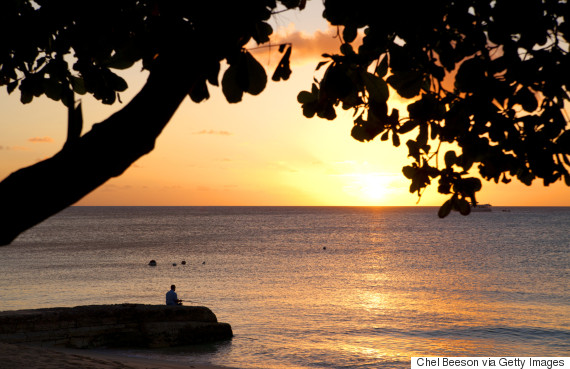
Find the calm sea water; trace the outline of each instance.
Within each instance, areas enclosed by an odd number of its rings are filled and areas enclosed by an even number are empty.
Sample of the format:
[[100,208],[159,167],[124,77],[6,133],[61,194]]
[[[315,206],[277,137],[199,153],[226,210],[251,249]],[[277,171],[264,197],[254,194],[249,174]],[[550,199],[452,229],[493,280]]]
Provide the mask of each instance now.
[[[411,356],[570,356],[570,208],[513,208],[463,217],[455,214],[441,221],[433,208],[219,207],[72,207],[22,235],[12,245],[0,248],[0,310],[95,304],[131,303],[162,304],[170,284],[176,283],[180,298],[212,308],[219,320],[231,323],[235,339],[221,344],[163,350],[124,351],[126,355],[161,358],[184,363],[208,363],[245,368],[409,368]],[[148,267],[149,260],[156,259],[158,266]]]

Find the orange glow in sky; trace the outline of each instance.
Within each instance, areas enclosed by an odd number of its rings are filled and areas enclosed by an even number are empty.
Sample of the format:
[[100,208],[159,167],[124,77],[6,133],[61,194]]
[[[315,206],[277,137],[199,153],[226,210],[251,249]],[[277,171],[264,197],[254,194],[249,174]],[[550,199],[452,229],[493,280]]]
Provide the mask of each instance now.
[[[339,117],[332,122],[317,118],[309,119],[304,117],[296,97],[299,91],[310,88],[316,64],[321,60],[320,54],[339,46],[334,31],[321,18],[322,2],[312,0],[305,11],[279,15],[274,21],[279,40],[293,40],[292,75],[289,81],[276,83],[269,81],[265,91],[258,96],[245,95],[241,104],[228,104],[218,88],[210,86],[211,99],[198,105],[188,100],[183,103],[158,140],[154,151],[139,160],[120,177],[110,181],[80,201],[78,205],[364,205],[379,206],[416,205],[418,197],[408,191],[410,183],[402,174],[402,167],[410,162],[405,144],[396,149],[387,141],[358,142],[351,137],[352,119],[351,112],[338,111]],[[0,92],[0,178],[5,177],[19,168],[33,164],[56,153],[65,142],[67,123],[66,110],[60,102],[54,102],[44,97],[25,105],[20,104],[18,91],[9,96],[3,88]],[[485,182],[478,198],[480,202],[503,206],[570,206],[570,188],[560,182],[545,188],[538,180],[531,188],[514,181],[508,185]],[[123,106],[119,102],[111,106],[104,106],[88,96],[82,96],[85,133],[96,122],[103,120]],[[141,88],[146,76],[137,66],[123,74],[131,88],[121,96],[125,103]],[[447,197],[437,194],[437,183],[432,183],[418,205],[440,205]],[[265,56],[255,54],[271,74],[281,54],[274,50]],[[394,98],[390,105],[405,113],[405,104]]]

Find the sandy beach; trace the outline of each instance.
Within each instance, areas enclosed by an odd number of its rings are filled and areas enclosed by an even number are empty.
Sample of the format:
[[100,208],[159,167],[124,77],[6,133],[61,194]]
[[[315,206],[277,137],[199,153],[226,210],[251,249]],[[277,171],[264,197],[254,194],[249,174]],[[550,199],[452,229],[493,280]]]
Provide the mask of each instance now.
[[229,367],[223,367],[210,365],[194,364],[187,365],[162,361],[158,361],[136,358],[125,357],[99,351],[62,349],[56,348],[48,348],[25,345],[19,345],[0,343],[0,369],[75,369],[79,368],[86,369],[179,369],[183,368],[206,369],[229,369]]

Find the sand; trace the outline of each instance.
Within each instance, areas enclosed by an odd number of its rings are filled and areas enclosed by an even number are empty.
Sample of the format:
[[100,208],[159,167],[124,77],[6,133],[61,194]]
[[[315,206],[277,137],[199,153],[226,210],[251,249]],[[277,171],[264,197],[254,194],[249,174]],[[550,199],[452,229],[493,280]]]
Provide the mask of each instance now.
[[79,368],[86,369],[179,369],[183,368],[206,369],[227,369],[227,367],[214,366],[210,365],[192,364],[187,365],[162,361],[156,361],[145,359],[125,357],[99,351],[81,350],[72,350],[40,347],[25,345],[19,345],[0,343],[0,369],[75,369]]

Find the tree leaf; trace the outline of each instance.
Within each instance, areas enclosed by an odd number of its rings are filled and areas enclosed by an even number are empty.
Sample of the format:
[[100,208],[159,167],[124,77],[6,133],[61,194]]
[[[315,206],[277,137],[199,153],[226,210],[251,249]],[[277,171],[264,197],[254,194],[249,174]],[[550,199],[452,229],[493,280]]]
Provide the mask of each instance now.
[[31,102],[33,99],[33,94],[27,91],[21,91],[21,95],[20,100],[23,104],[27,104]]
[[404,166],[402,170],[403,173],[406,178],[410,179],[414,178],[417,169],[411,166]]
[[375,71],[376,75],[377,75],[381,78],[385,77],[385,76],[388,72],[388,57],[386,56],[384,56]]
[[328,103],[329,104],[324,104],[320,106],[317,105],[317,116],[328,120],[334,120],[336,117],[336,112],[332,104]]
[[331,61],[322,61],[318,63],[316,69],[317,71],[323,66],[330,62]]
[[398,147],[400,146],[400,140],[398,135],[394,130],[392,133],[392,140],[393,146]]
[[440,177],[438,189],[438,192],[442,194],[447,194],[451,193],[451,184],[447,178],[445,177]]
[[235,65],[230,65],[228,69],[224,73],[222,80],[222,91],[226,99],[230,103],[237,103],[241,101],[243,96],[243,89],[239,86],[237,76],[238,78],[238,67]]
[[301,0],[281,0],[281,2],[286,8],[291,9],[295,8],[300,6]]
[[15,89],[18,85],[18,81],[13,81],[15,82],[8,83],[7,88],[8,95],[9,94],[11,94]]
[[354,90],[354,86],[353,82],[349,76],[347,66],[341,63],[332,63],[326,70],[320,83],[321,93],[323,97],[335,103],[337,99],[342,99],[346,97]]
[[298,94],[297,99],[302,105],[303,115],[308,118],[312,118],[317,113],[318,105],[319,88],[316,84],[312,84],[311,92],[307,91],[302,91]]
[[122,70],[130,68],[134,64],[136,60],[134,59],[128,58],[120,54],[115,54],[107,64],[106,62],[106,66],[110,68]]
[[448,150],[444,156],[444,160],[447,168],[451,168],[457,161],[457,156],[454,150]]
[[438,121],[444,119],[446,110],[445,109],[445,105],[441,103],[437,97],[433,94],[424,94],[421,99],[408,105],[407,110],[408,110],[410,119],[413,119],[426,122],[432,120],[436,120]]
[[272,81],[288,80],[291,74],[290,63],[291,50],[291,46],[289,46],[280,61],[272,77]]
[[85,83],[83,79],[83,78],[76,77],[72,75],[70,79],[73,90],[73,91],[81,95],[83,95],[87,92],[85,87]]
[[425,151],[424,152],[428,153],[429,151],[429,145],[427,145],[428,139],[428,125],[427,123],[419,124],[420,128],[419,133],[416,139],[419,148],[423,149]]
[[245,73],[248,81],[248,86],[243,90],[253,95],[257,95],[263,91],[267,83],[267,76],[264,68],[247,50],[244,54],[244,62],[245,68],[240,70],[239,73],[241,74]]
[[297,99],[297,101],[302,104],[309,103],[313,102],[317,100],[317,97],[310,92],[306,91],[302,91],[298,94]]
[[420,161],[420,147],[419,147],[417,142],[413,140],[409,140],[405,143],[408,147],[409,154],[408,155],[412,157],[418,162]]
[[474,92],[478,89],[480,89],[485,78],[485,73],[482,60],[477,57],[464,61],[460,66],[457,73],[455,81],[455,86],[459,91],[468,92]]
[[254,40],[259,44],[269,42],[269,37],[273,32],[273,28],[268,23],[264,22],[260,22],[255,24],[255,27],[256,31],[253,35]]
[[314,117],[317,111],[317,106],[316,102],[311,102],[313,103],[306,103],[302,105],[303,114],[305,117],[310,118]]
[[452,209],[453,205],[451,198],[450,200],[445,201],[443,205],[439,208],[438,214],[439,218],[443,218],[447,217],[450,213]]
[[482,184],[480,178],[470,177],[468,178],[463,179],[463,183],[466,191],[470,193],[479,192],[482,188]]
[[386,102],[389,96],[389,92],[387,84],[383,79],[366,71],[360,73],[364,83],[371,99],[381,102]]
[[341,53],[344,55],[353,55],[355,54],[352,46],[348,43],[343,43],[340,48]]
[[373,116],[384,123],[386,123],[388,115],[387,114],[388,110],[388,106],[386,102],[378,100],[372,99],[369,102],[369,113],[372,113]]
[[360,114],[354,121],[355,124],[352,129],[351,133],[352,137],[361,142],[373,140],[384,128],[378,121],[372,118],[368,114],[368,120],[363,120],[363,114]]
[[44,80],[45,95],[51,99],[55,101],[60,101],[63,88],[62,90],[62,85],[56,80],[52,78],[49,78]]
[[104,77],[110,87],[115,91],[124,91],[128,88],[128,84],[127,83],[123,78],[112,72],[108,70],[107,69],[107,73],[104,74]]
[[525,87],[515,94],[515,101],[521,105],[525,111],[530,112],[534,112],[538,107],[538,101],[535,95],[528,87]]
[[399,133],[402,134],[408,133],[418,126],[420,123],[419,121],[411,120],[411,119],[402,124],[398,130]]
[[218,86],[219,84],[218,79],[220,68],[220,64],[219,62],[215,62],[210,64],[208,68],[207,79],[210,84],[214,86]]
[[192,101],[198,103],[210,97],[208,90],[205,79],[200,81],[193,84],[191,89],[188,94]]
[[387,78],[387,82],[395,89],[401,97],[408,98],[412,98],[418,95],[422,86],[423,77],[421,73],[416,71],[410,70],[406,70],[395,73]]
[[468,202],[468,201],[462,198],[456,201],[456,205],[457,209],[460,213],[460,214],[465,216],[469,215],[471,211],[471,207]]
[[356,39],[357,33],[357,29],[355,25],[349,24],[344,27],[343,32],[343,38],[346,43],[350,43],[352,42]]

